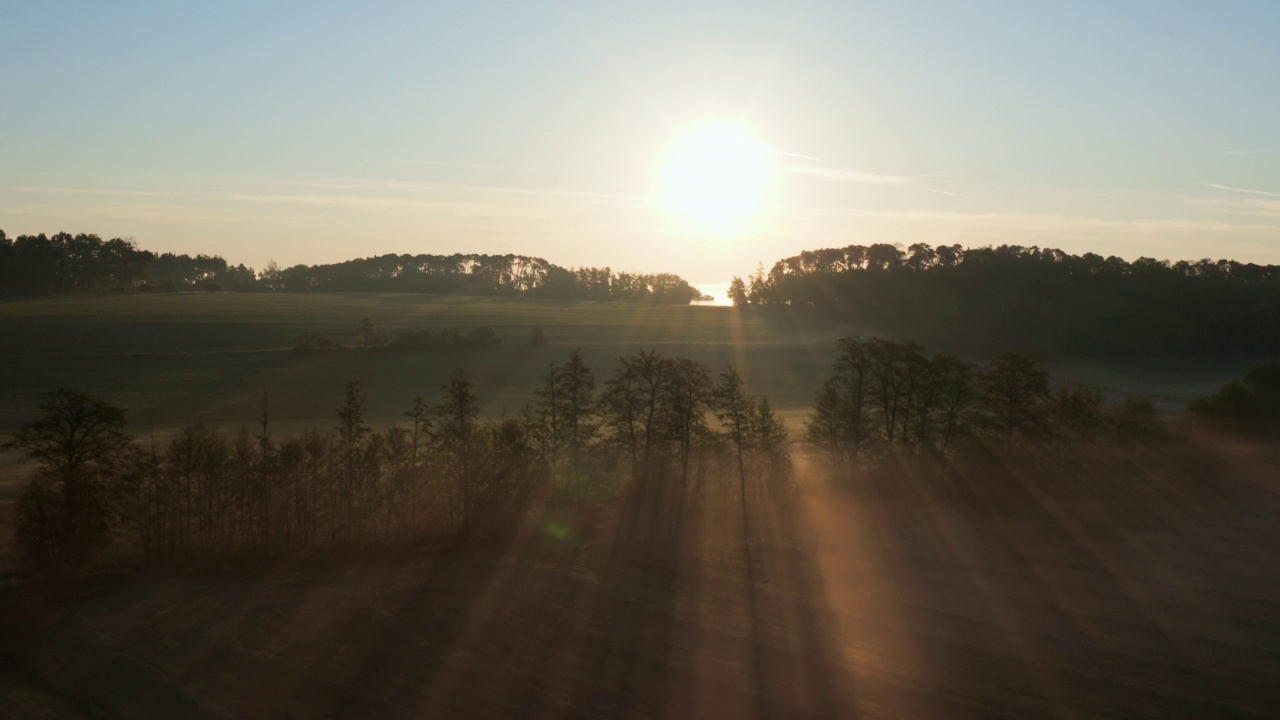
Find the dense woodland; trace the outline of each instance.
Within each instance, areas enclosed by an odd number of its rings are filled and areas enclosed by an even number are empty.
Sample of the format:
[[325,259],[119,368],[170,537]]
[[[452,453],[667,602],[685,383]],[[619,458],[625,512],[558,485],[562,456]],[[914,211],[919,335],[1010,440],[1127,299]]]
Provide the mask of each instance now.
[[985,352],[992,348],[1013,348],[1045,354],[1118,355],[1221,355],[1274,353],[1280,349],[1280,268],[1225,260],[1169,261],[1141,258],[1132,262],[1094,254],[1070,255],[1059,250],[1017,246],[979,247],[871,244],[809,251],[776,262],[766,275],[762,268],[746,280],[734,278],[729,295],[736,305],[793,306],[864,324],[876,332],[969,352]]
[[562,268],[540,258],[515,255],[387,255],[332,264],[279,267],[274,263],[258,273],[242,264],[233,266],[219,256],[159,254],[137,248],[132,240],[117,238],[105,241],[93,234],[22,235],[11,240],[0,230],[0,297],[87,293],[198,290],[213,291],[347,291],[414,292],[553,299],[599,300],[682,304],[708,299],[678,276],[666,273],[646,274],[615,272],[608,268]]
[[[36,473],[17,501],[16,548],[32,567],[78,563],[95,556],[151,565],[306,552],[320,547],[375,542],[413,542],[448,536],[524,507],[536,497],[560,504],[607,501],[622,492],[697,491],[708,477],[732,478],[746,494],[749,484],[790,476],[790,445],[786,426],[764,398],[753,397],[732,365],[717,374],[699,362],[645,351],[618,359],[602,386],[577,352],[551,364],[520,415],[484,419],[471,382],[462,371],[441,387],[438,397],[408,399],[402,423],[375,429],[366,420],[363,385],[351,381],[335,399],[335,424],[291,437],[275,434],[267,395],[257,424],[230,435],[197,422],[186,426],[165,444],[126,433],[124,409],[73,390],[59,389],[45,396],[40,418],[17,429],[7,446],[35,461]],[[972,451],[1009,453],[1024,447],[1158,436],[1164,431],[1150,403],[1133,399],[1111,406],[1085,387],[1056,386],[1034,359],[1006,353],[982,367],[905,343],[848,337],[837,344],[838,356],[806,422],[805,445],[844,469],[902,454],[941,457]]]

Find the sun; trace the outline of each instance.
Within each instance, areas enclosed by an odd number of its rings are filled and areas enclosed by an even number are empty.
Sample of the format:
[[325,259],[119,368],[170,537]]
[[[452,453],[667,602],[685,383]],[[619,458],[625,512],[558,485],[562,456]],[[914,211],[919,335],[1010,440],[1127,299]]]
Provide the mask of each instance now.
[[751,217],[762,211],[769,178],[768,150],[744,124],[726,121],[708,121],[686,130],[673,144],[659,170],[665,200],[668,206],[700,229],[723,233],[743,228]]

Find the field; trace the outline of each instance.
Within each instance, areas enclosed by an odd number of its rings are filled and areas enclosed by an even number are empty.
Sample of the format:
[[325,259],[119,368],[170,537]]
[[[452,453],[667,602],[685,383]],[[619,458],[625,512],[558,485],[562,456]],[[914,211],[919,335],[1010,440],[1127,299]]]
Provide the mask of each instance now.
[[[1178,440],[937,461],[886,461],[858,470],[831,468],[797,447],[794,477],[758,476],[741,496],[737,479],[712,472],[691,486],[639,493],[634,487],[607,501],[565,507],[543,497],[521,513],[449,545],[356,551],[252,567],[124,573],[75,583],[0,584],[0,717],[829,717],[895,718],[1272,717],[1280,706],[1280,547],[1274,528],[1280,514],[1276,448],[1195,430]],[[161,438],[196,418],[227,429],[257,420],[265,390],[275,429],[332,428],[344,381],[365,382],[374,425],[397,423],[416,394],[434,400],[440,384],[461,367],[473,376],[486,413],[519,412],[548,364],[579,348],[602,382],[614,357],[646,349],[740,368],[754,393],[768,395],[795,430],[834,356],[832,341],[860,330],[769,308],[661,307],[597,303],[528,303],[402,295],[280,295],[176,294],[0,303],[0,434],[31,418],[41,393],[59,384],[89,390],[129,408],[132,431]],[[1049,357],[1053,374],[1118,394],[1147,394],[1169,410],[1242,372],[1252,359],[1130,364]],[[407,352],[375,348],[302,353],[290,349],[298,334],[315,331],[354,347],[356,322],[367,316],[390,338],[416,329],[493,327],[505,340],[497,349]],[[24,475],[11,454],[0,458],[0,511]],[[534,327],[545,330],[549,346],[529,346]]]
[[[786,407],[804,406],[832,357],[831,342],[850,330],[830,323],[782,314],[740,313],[721,307],[632,305],[613,303],[508,302],[489,298],[362,294],[191,294],[164,296],[123,296],[82,299],[62,298],[0,304],[0,323],[7,339],[0,353],[0,429],[27,420],[40,394],[59,384],[101,393],[128,408],[137,428],[166,427],[199,418],[218,423],[254,422],[261,412],[262,393],[269,390],[272,418],[287,423],[328,425],[346,380],[363,380],[369,392],[370,417],[389,422],[399,417],[416,394],[434,400],[438,386],[461,367],[472,375],[487,412],[517,412],[530,397],[548,363],[580,348],[601,381],[611,370],[612,358],[644,348],[698,359],[715,368],[733,361],[758,389]],[[354,348],[356,322],[370,317],[388,341],[408,330],[491,327],[504,339],[497,350],[398,352]],[[290,350],[296,337],[305,332],[318,332],[350,348],[332,352],[298,353]],[[550,344],[539,348],[529,346],[534,327],[545,330]]]
[[[63,588],[38,585],[1,590],[0,705],[9,717],[428,717],[1019,718],[1034,717],[1271,718],[1280,704],[1280,584],[1274,451],[1203,436],[1192,446],[1145,447],[1121,456],[1104,450],[1011,460],[976,457],[950,466],[906,461],[835,479],[801,456],[795,485],[776,479],[751,484],[744,504],[734,483],[712,478],[693,492],[625,496],[617,507],[573,512],[540,506],[499,532],[474,536],[460,546],[224,572],[124,576]],[[540,532],[544,517],[555,517],[573,533]]]
[[[408,294],[279,294],[181,293],[177,294],[45,298],[0,303],[0,438],[34,417],[40,396],[58,386],[86,390],[127,408],[131,432],[163,441],[182,424],[199,420],[229,430],[259,421],[265,392],[274,429],[284,433],[332,426],[345,381],[358,380],[366,385],[369,418],[376,427],[400,422],[415,395],[433,402],[442,383],[460,368],[472,376],[486,414],[517,413],[530,401],[547,364],[580,349],[601,384],[611,371],[614,358],[644,349],[697,359],[716,369],[733,362],[754,393],[767,396],[795,433],[834,357],[833,340],[865,331],[782,309],[639,305],[597,302],[510,302],[502,299]],[[1190,398],[1243,373],[1253,358],[1129,363],[1046,357],[1056,377],[1095,386],[1115,398],[1127,393],[1151,396],[1162,408],[1175,411]],[[400,352],[356,348],[355,324],[367,316],[388,341],[409,330],[456,328],[464,334],[477,327],[492,327],[504,340],[497,350]],[[0,558],[5,554],[10,502],[27,473],[14,453],[0,453]],[[295,338],[306,332],[319,332],[348,348],[329,352],[301,353],[292,350]],[[529,342],[535,326],[547,333],[549,345],[533,348]]]
[[[346,380],[361,380],[369,392],[369,416],[382,424],[396,421],[416,394],[433,400],[440,384],[461,367],[472,375],[487,413],[518,412],[529,399],[548,363],[580,348],[600,382],[611,372],[614,357],[645,349],[697,359],[716,369],[733,362],[753,389],[793,416],[804,413],[834,357],[833,340],[864,331],[781,309],[636,305],[594,302],[510,302],[499,299],[395,294],[181,294],[50,298],[0,303],[0,434],[31,418],[39,395],[59,385],[100,394],[127,408],[135,432],[160,431],[197,419],[227,426],[255,422],[261,413],[262,393],[268,392],[272,419],[288,427],[328,426]],[[1056,376],[1098,387],[1112,394],[1138,393],[1172,408],[1242,373],[1253,357],[1217,361],[1105,362],[1067,358],[1044,358]],[[389,341],[408,330],[491,327],[504,339],[498,350],[399,352],[356,348],[355,323],[367,316]],[[349,347],[340,351],[300,353],[291,350],[296,336],[315,331]],[[535,326],[547,332],[548,346],[529,347]]]

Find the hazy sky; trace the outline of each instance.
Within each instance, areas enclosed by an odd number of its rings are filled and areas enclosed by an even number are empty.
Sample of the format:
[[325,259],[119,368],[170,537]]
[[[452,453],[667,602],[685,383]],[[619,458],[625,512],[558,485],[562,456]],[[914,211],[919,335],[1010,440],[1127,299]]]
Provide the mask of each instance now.
[[[543,256],[560,264],[676,272],[696,282],[716,282],[807,248],[874,242],[1042,245],[1128,257],[1227,257],[1280,264],[1280,2],[981,2],[606,2],[222,2],[8,2],[0,12],[0,227],[10,235],[63,230],[132,237],[148,249],[214,253],[255,266],[327,261],[391,252],[511,252]],[[769,148],[767,190],[752,214],[727,231],[712,232],[674,211],[657,177],[682,133],[710,117],[737,124]]]

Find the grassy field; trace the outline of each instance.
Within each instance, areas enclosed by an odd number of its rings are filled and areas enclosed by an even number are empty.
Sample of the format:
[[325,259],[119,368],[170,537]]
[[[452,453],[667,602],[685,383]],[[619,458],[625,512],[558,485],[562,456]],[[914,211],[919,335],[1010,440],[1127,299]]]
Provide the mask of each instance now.
[[[757,393],[768,395],[777,407],[798,412],[806,407],[834,357],[833,340],[863,330],[780,309],[637,305],[591,302],[512,302],[499,299],[401,294],[188,294],[66,297],[0,303],[0,433],[30,418],[37,398],[59,384],[99,393],[127,407],[138,428],[162,428],[200,417],[220,424],[252,421],[259,415],[262,391],[270,391],[273,418],[286,422],[327,422],[346,380],[363,380],[370,394],[370,415],[376,419],[396,418],[417,393],[432,398],[438,385],[460,367],[473,374],[483,404],[489,412],[517,411],[528,398],[547,363],[580,348],[602,381],[615,357],[645,348],[695,358],[715,367],[734,362]],[[1047,357],[1056,375],[1116,392],[1138,392],[1175,404],[1241,373],[1251,358],[1214,362],[1171,360],[1141,365]],[[317,331],[344,345],[355,346],[355,324],[367,316],[389,340],[408,330],[456,328],[465,333],[478,326],[493,327],[505,341],[498,350],[398,352],[374,349],[302,354],[290,350],[298,334]],[[550,346],[530,348],[530,333],[536,326],[548,333]]]
[[[1021,457],[979,457],[948,464],[906,459],[831,481],[820,466],[797,457],[799,482],[751,482],[744,502],[735,477],[709,477],[696,493],[625,494],[617,504],[565,511],[534,505],[526,521],[442,550],[364,553],[356,557],[232,572],[133,574],[68,586],[0,588],[0,704],[12,717],[767,718],[1272,718],[1280,700],[1280,627],[1275,450],[1195,436],[1185,443]],[[569,537],[538,532],[548,514],[574,531]]]
[[[0,304],[0,322],[7,340],[0,354],[0,429],[28,420],[38,396],[59,384],[103,394],[130,409],[132,422],[141,428],[164,427],[200,417],[217,423],[251,422],[259,415],[262,391],[269,390],[273,417],[285,423],[328,423],[346,380],[362,380],[368,389],[371,418],[388,421],[401,415],[416,394],[433,400],[438,386],[460,367],[472,374],[487,412],[517,411],[529,398],[548,362],[580,348],[600,380],[610,372],[613,358],[645,348],[699,359],[714,367],[733,361],[760,391],[787,407],[804,406],[833,355],[831,341],[849,331],[831,323],[781,314],[741,313],[721,307],[628,305],[612,303],[506,302],[494,299],[370,294],[260,295],[238,294],[182,294],[178,295],[61,298]],[[289,350],[299,333],[317,331],[344,345],[355,345],[355,323],[368,316],[389,340],[408,330],[456,328],[465,333],[478,326],[493,327],[505,342],[496,350],[401,352],[359,349],[303,354]],[[547,347],[530,347],[532,328],[541,327],[551,340]]]
[[[131,430],[163,439],[183,423],[200,420],[229,429],[258,421],[267,391],[272,421],[278,433],[330,426],[346,381],[361,380],[367,389],[369,419],[377,426],[398,422],[416,395],[434,401],[440,384],[461,368],[473,376],[484,413],[517,413],[530,400],[547,363],[580,349],[601,383],[611,372],[614,358],[644,349],[697,359],[716,369],[733,362],[756,394],[766,395],[796,430],[834,357],[834,339],[866,331],[783,309],[640,305],[593,302],[512,302],[499,299],[409,294],[182,294],[46,298],[0,303],[0,437],[34,417],[40,395],[62,385],[104,396],[128,409]],[[1047,362],[1056,376],[1097,387],[1116,397],[1128,392],[1150,396],[1168,410],[1241,374],[1253,359],[1128,363],[1048,357]],[[370,317],[388,340],[408,330],[491,327],[504,339],[501,348],[487,350],[403,352],[356,348],[355,323]],[[315,331],[352,348],[304,354],[291,350],[296,336]],[[0,500],[12,493],[11,483],[21,475],[14,454],[0,454]],[[529,340],[534,327],[544,329],[551,344],[532,348]]]
[[[742,503],[736,479],[714,478],[694,494],[636,506],[627,495],[562,516],[542,506],[491,541],[405,552],[379,551],[250,571],[134,574],[65,586],[17,585],[0,589],[0,708],[23,716],[232,717],[322,716],[611,717],[1263,717],[1280,702],[1276,648],[1279,604],[1275,449],[1190,432],[1177,442],[1121,448],[1065,448],[1009,463],[995,457],[956,464],[904,461],[835,475],[798,448],[796,483],[757,483]],[[196,418],[229,428],[256,421],[265,389],[277,433],[330,426],[347,379],[366,383],[373,424],[395,423],[416,394],[434,400],[439,385],[460,367],[471,373],[486,413],[516,412],[528,401],[546,364],[580,348],[602,383],[614,358],[645,348],[741,369],[755,393],[769,396],[795,429],[834,357],[833,340],[861,330],[779,310],[535,302],[411,295],[177,295],[35,300],[0,304],[0,435],[32,417],[40,395],[57,384],[85,389],[128,407],[133,432],[163,437]],[[1251,359],[1130,364],[1048,357],[1054,376],[1105,390],[1149,395],[1170,409],[1244,371]],[[377,348],[299,354],[290,348],[297,334],[314,331],[354,346],[356,323],[366,316],[390,339],[409,329],[493,327],[505,340],[500,349],[403,353]],[[6,515],[24,472],[10,453],[0,461],[0,557],[9,538]],[[571,531],[568,540],[539,531],[548,516]],[[530,347],[532,328],[545,329],[551,345]]]

